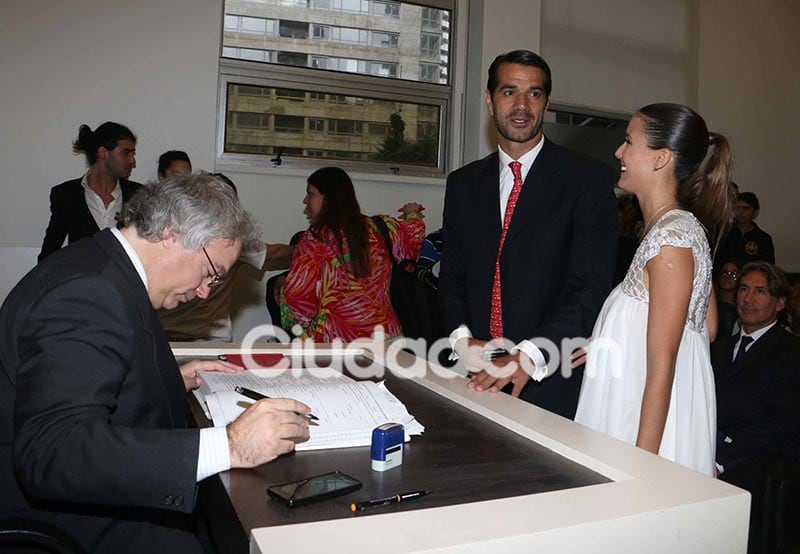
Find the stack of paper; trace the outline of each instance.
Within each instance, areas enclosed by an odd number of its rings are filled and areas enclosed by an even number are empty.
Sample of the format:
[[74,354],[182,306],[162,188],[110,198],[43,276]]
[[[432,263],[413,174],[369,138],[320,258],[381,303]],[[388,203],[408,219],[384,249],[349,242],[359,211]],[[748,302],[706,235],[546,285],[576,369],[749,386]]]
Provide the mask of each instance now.
[[297,377],[290,372],[277,373],[273,370],[250,370],[235,374],[202,373],[203,385],[195,393],[216,426],[226,426],[254,402],[232,390],[237,386],[248,388],[274,398],[294,398],[308,405],[319,420],[310,426],[310,438],[307,442],[297,444],[296,450],[308,450],[370,445],[372,429],[387,422],[402,423],[405,429],[406,441],[410,440],[410,436],[423,434],[424,428],[407,410],[403,403],[390,392],[383,383],[359,382],[332,370],[327,371],[316,368]]

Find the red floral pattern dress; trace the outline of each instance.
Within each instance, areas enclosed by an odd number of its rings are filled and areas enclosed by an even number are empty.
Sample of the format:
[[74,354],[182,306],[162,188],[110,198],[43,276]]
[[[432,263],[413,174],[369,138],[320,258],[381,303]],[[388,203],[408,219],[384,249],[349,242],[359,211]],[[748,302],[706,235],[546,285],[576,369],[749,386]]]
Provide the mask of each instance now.
[[[371,275],[358,279],[354,277],[349,263],[350,254],[346,239],[343,245],[344,252],[340,252],[332,232],[322,229],[322,240],[317,239],[307,232],[296,247],[281,298],[281,322],[285,329],[299,324],[303,331],[301,338],[309,338],[316,342],[330,342],[336,338],[349,342],[357,338],[369,338],[379,324],[387,336],[402,335],[401,328],[390,301],[389,284],[391,273],[391,262],[381,234],[369,218],[365,218],[368,228]],[[421,219],[413,218],[403,221],[387,216],[381,216],[386,223],[391,239],[395,260],[417,259],[424,239],[425,225]]]

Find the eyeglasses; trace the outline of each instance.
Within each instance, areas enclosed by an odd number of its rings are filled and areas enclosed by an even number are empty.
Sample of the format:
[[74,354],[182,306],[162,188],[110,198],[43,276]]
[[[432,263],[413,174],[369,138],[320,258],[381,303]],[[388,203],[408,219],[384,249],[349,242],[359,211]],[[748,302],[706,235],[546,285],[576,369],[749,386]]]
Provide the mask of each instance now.
[[722,277],[726,277],[731,279],[736,280],[740,277],[737,271],[726,271],[722,273]]
[[214,274],[207,284],[208,288],[214,288],[220,285],[224,282],[224,277],[219,274],[216,269],[205,247],[201,247],[205,255],[206,256]]

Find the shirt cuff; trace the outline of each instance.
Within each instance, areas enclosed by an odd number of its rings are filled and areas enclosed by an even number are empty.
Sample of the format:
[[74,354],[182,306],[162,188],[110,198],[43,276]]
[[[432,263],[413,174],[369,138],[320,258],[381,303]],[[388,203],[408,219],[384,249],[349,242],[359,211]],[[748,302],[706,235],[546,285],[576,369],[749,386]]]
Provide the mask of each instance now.
[[199,449],[196,480],[199,482],[206,478],[216,474],[230,469],[230,454],[226,428],[222,427],[214,427],[210,428],[205,428],[200,430]]
[[530,376],[534,381],[541,382],[544,378],[548,376],[548,370],[544,356],[540,349],[532,342],[527,340],[524,340],[512,348],[510,353],[513,354],[517,351],[520,351],[527,355],[533,362],[535,366],[534,373]]
[[262,269],[266,261],[268,253],[266,243],[258,251],[249,255],[245,255],[240,258],[247,263],[257,269]]
[[455,346],[458,341],[463,338],[473,338],[470,329],[465,325],[461,325],[453,330],[449,336],[449,340],[452,351],[449,357],[448,356],[449,361],[455,361],[459,359],[459,357],[455,350]]

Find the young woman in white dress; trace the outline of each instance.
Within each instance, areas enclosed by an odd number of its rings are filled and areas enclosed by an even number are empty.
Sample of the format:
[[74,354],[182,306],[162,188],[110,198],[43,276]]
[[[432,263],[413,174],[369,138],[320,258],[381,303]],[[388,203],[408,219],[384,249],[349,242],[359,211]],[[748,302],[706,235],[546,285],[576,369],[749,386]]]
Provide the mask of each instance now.
[[716,331],[716,311],[712,294],[712,265],[707,230],[724,228],[730,221],[733,197],[730,187],[731,151],[727,140],[719,134],[710,134],[703,119],[688,107],[676,104],[654,104],[641,108],[629,122],[626,138],[615,154],[621,164],[620,188],[636,195],[643,212],[645,225],[641,241],[624,281],[609,295],[595,324],[575,421],[709,475],[714,475],[716,412],[713,375],[709,355],[709,339]]

